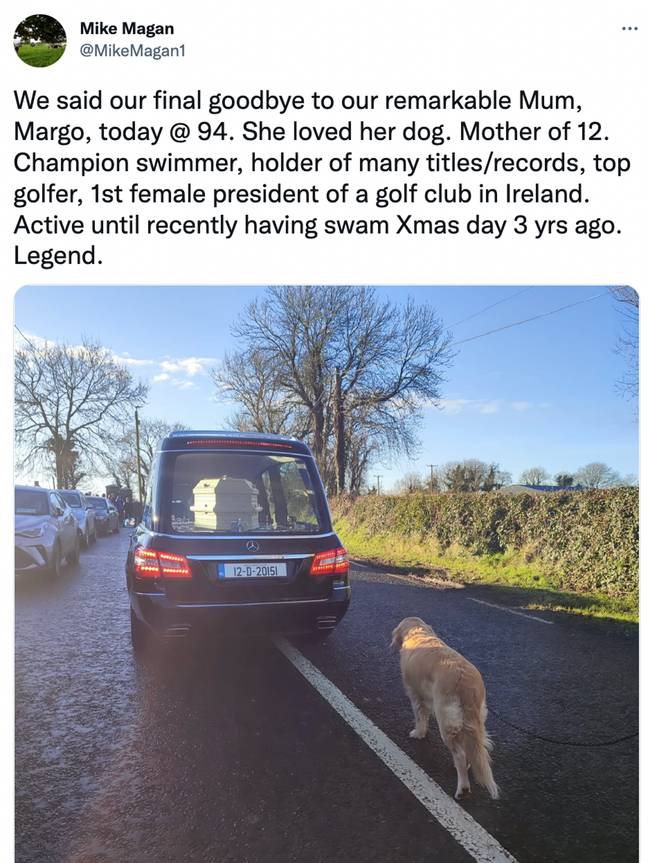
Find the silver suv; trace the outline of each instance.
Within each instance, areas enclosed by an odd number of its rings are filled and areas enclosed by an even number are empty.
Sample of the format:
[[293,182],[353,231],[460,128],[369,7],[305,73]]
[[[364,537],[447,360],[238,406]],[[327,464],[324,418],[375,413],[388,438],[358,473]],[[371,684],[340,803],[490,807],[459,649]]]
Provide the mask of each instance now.
[[77,521],[81,545],[84,548],[95,542],[97,537],[96,520],[96,513],[93,505],[83,494],[76,490],[66,490],[58,489],[57,492],[72,510]]
[[15,569],[17,574],[33,570],[45,570],[56,577],[60,574],[63,558],[74,566],[79,562],[80,544],[77,521],[71,509],[56,491],[36,486],[15,486]]

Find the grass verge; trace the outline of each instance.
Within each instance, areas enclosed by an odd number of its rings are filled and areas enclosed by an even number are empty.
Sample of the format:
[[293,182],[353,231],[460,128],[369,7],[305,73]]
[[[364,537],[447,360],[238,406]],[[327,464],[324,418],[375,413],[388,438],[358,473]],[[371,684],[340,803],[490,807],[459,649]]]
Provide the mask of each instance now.
[[496,589],[497,600],[528,609],[562,612],[594,618],[605,618],[631,624],[638,624],[638,603],[634,597],[612,597],[605,594],[579,593],[562,590],[538,560],[528,562],[521,551],[486,555],[475,555],[458,545],[442,551],[432,542],[390,533],[370,534],[360,529],[354,529],[342,518],[336,521],[336,528],[350,556],[418,574],[431,573],[449,580],[466,584],[483,585]]
[[50,65],[58,60],[65,50],[65,45],[55,46],[51,46],[47,44],[37,44],[35,45],[23,45],[19,47],[18,52],[20,58],[29,65],[36,67],[45,67]]

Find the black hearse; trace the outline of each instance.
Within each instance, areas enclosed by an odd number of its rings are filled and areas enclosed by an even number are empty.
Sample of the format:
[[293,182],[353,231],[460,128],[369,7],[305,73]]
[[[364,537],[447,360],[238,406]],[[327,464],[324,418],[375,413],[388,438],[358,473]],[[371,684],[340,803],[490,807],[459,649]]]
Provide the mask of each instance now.
[[350,597],[348,556],[333,528],[321,479],[308,445],[285,436],[225,431],[184,431],[172,433],[162,441],[151,470],[142,520],[131,537],[126,569],[131,608],[132,647],[139,652],[152,642],[203,632],[220,635],[242,635],[267,632],[306,633],[321,638],[333,630],[348,608]]

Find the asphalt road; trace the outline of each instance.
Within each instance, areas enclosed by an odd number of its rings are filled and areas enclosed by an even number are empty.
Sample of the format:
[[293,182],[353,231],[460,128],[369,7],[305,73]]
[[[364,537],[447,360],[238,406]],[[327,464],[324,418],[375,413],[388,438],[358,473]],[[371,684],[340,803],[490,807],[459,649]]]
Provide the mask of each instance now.
[[[128,603],[123,568],[128,537],[121,535],[102,539],[55,583],[42,576],[19,582],[16,594],[16,860],[21,863],[176,863],[183,861],[356,861],[470,861],[474,857],[438,822],[348,724],[271,642],[214,644],[173,651],[160,661],[138,665],[130,650]],[[357,567],[351,610],[332,637],[322,646],[295,644],[304,656],[449,795],[455,791],[455,769],[434,728],[424,742],[407,737],[413,721],[399,678],[397,656],[388,650],[390,630],[403,616],[418,614],[483,671],[490,706],[504,719],[546,737],[587,743],[619,737],[637,729],[638,663],[636,635],[543,613],[545,623],[476,601],[491,599],[483,593],[446,589]],[[638,794],[638,740],[597,748],[558,745],[518,732],[492,713],[487,724],[495,742],[494,772],[503,796],[495,802],[479,787],[461,806],[520,863],[631,861],[637,858]]]

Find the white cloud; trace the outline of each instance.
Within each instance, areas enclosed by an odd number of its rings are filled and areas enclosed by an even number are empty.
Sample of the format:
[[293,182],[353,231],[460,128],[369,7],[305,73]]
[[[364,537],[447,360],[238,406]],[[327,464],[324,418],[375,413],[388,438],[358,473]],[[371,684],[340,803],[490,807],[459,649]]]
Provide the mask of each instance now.
[[440,399],[437,406],[445,412],[452,415],[458,414],[471,404],[471,400],[463,399]]
[[491,415],[499,413],[503,410],[511,410],[517,412],[525,412],[537,408],[549,408],[549,403],[544,402],[538,403],[522,400],[509,401],[500,399],[480,399],[448,398],[438,401],[438,407],[450,415],[456,415],[464,412],[477,413],[484,415]]
[[152,383],[156,384],[159,383],[167,383],[176,388],[184,390],[189,389],[193,389],[197,387],[197,384],[193,381],[185,378],[174,376],[166,372],[155,375],[152,379]]
[[199,375],[207,375],[211,367],[218,363],[218,359],[211,357],[166,357],[161,359],[147,358],[135,358],[126,353],[122,355],[113,354],[115,361],[127,366],[140,367],[152,367],[161,370],[152,376],[152,382],[157,383],[170,381],[174,383],[172,376],[179,375],[181,380]]
[[500,409],[500,401],[489,401],[480,403],[478,409],[481,414],[491,414],[498,413]]
[[126,353],[120,355],[113,353],[112,356],[114,361],[120,364],[130,366],[134,366],[138,367],[155,365],[156,361],[152,359],[145,359],[135,358]]
[[47,340],[37,335],[30,332],[24,332],[17,328],[16,328],[18,334],[15,339],[15,344],[17,348],[21,348],[26,342],[32,342],[33,344],[41,346],[46,344]]
[[184,358],[166,358],[160,362],[160,366],[164,371],[174,373],[183,373],[190,377],[197,375],[206,375],[210,367],[217,363],[217,359],[212,357],[188,357]]
[[[128,352],[117,353],[107,348],[113,361],[121,365],[138,369],[149,369],[152,376],[150,380],[153,384],[168,383],[180,389],[189,389],[197,386],[191,379],[197,376],[206,376],[212,367],[219,365],[221,360],[215,357],[174,357],[166,356],[162,358],[144,357],[135,357]],[[19,331],[16,340],[16,347],[22,346],[26,340],[42,346],[49,341],[31,333],[23,333]],[[72,346],[72,350],[81,350],[83,346]],[[51,340],[50,344],[56,344],[56,340]]]

